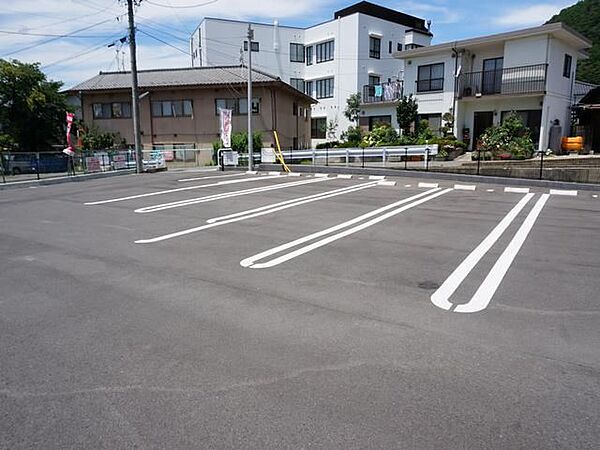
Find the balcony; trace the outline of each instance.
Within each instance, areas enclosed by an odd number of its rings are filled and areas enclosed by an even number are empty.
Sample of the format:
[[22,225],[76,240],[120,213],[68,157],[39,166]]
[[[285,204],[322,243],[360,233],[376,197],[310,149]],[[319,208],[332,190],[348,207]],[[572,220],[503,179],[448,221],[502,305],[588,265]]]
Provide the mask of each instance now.
[[480,97],[490,95],[512,95],[535,94],[543,94],[546,89],[547,64],[538,64],[526,66],[510,68],[505,68],[496,70],[464,73],[459,76],[457,87],[458,98]]
[[378,84],[380,85],[365,85],[363,88],[362,103],[366,104],[393,102],[401,98],[403,94],[403,85],[402,81],[394,81]]

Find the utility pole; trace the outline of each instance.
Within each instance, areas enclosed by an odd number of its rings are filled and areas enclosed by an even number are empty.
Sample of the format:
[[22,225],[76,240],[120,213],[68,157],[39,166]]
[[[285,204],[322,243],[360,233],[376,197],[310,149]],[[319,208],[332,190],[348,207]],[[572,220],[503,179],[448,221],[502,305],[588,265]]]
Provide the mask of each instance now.
[[138,174],[143,173],[143,158],[141,144],[140,119],[139,104],[138,77],[137,69],[136,48],[135,34],[134,13],[133,8],[134,4],[134,0],[127,0],[128,14],[129,42],[131,67],[132,85],[132,109],[134,136],[135,151],[136,157],[136,170]]
[[253,170],[253,147],[252,124],[252,41],[254,37],[254,33],[249,23],[248,28],[248,33],[247,37],[248,41],[248,71],[247,102],[247,118],[248,152],[248,169],[249,171]]

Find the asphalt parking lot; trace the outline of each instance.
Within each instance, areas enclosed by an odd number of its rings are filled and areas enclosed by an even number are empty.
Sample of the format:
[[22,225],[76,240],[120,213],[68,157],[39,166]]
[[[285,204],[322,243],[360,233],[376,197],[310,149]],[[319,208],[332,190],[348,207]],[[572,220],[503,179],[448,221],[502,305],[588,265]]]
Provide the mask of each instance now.
[[597,193],[529,189],[405,178],[369,179],[368,175],[345,178],[189,171],[94,180],[0,192],[0,448],[596,448],[600,439],[600,200]]

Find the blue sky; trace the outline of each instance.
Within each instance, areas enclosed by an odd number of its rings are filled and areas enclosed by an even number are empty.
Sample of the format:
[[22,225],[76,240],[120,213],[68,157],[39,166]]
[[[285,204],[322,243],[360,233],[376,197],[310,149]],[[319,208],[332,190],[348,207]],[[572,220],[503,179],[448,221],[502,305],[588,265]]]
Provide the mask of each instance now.
[[[119,44],[118,39],[126,35],[126,8],[121,0],[3,0],[0,12],[0,30],[8,33],[0,33],[0,57],[40,63],[50,78],[64,81],[69,86],[92,76],[103,70],[116,70],[124,63],[129,68],[128,48]],[[331,19],[333,12],[356,2],[344,0],[145,0],[136,11],[139,30],[139,68],[180,67],[189,65],[187,38],[204,16],[220,17],[268,22],[278,19],[282,25],[307,26]],[[543,23],[561,9],[576,2],[561,0],[505,0],[501,1],[463,0],[428,0],[422,1],[380,0],[375,3],[431,20],[435,43],[538,25]],[[84,28],[89,28],[74,34],[77,38],[63,38],[57,37]],[[114,41],[116,45],[108,47]]]

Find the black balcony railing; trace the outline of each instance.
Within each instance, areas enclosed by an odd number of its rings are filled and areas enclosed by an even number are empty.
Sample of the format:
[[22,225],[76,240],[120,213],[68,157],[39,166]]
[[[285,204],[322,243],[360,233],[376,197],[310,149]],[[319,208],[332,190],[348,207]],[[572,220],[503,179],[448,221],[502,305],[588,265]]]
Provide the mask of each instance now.
[[373,103],[392,102],[401,98],[403,93],[403,85],[402,81],[394,81],[378,84],[380,85],[365,85],[363,88],[362,103]]
[[464,73],[459,76],[457,87],[459,98],[489,95],[510,95],[544,93],[546,89],[547,64],[539,64],[535,65],[500,69],[496,70]]

